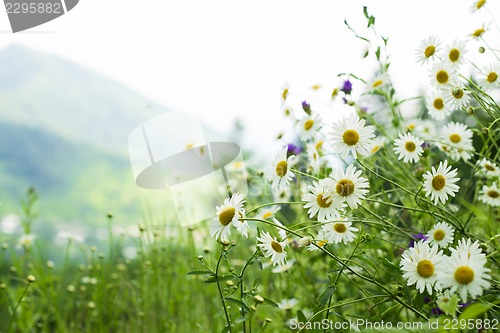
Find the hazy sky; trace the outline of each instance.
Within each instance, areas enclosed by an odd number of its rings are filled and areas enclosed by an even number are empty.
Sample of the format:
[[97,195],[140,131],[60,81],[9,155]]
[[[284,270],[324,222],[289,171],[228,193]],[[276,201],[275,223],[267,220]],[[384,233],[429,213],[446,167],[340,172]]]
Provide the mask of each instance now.
[[[307,87],[319,83],[329,89],[338,82],[337,73],[352,71],[366,77],[370,74],[370,66],[361,61],[362,45],[344,25],[344,18],[362,32],[366,23],[361,7],[367,4],[369,12],[375,16],[378,31],[389,38],[389,50],[392,60],[392,78],[402,95],[413,95],[427,76],[414,61],[414,52],[420,41],[432,34],[448,42],[464,36],[491,19],[487,13],[470,14],[469,8],[474,1],[441,0],[437,1],[343,1],[323,0],[302,1],[280,0],[227,1],[111,0],[81,0],[77,7],[65,15],[51,22],[22,33],[12,34],[5,11],[0,12],[0,49],[15,42],[44,52],[60,55],[124,84],[158,103],[197,114],[206,122],[222,131],[229,128],[235,117],[240,117],[249,128],[248,145],[253,148],[274,149],[269,143],[284,126],[280,111],[280,91],[287,84],[297,91],[308,92]],[[500,13],[499,1],[487,1],[492,13]]]

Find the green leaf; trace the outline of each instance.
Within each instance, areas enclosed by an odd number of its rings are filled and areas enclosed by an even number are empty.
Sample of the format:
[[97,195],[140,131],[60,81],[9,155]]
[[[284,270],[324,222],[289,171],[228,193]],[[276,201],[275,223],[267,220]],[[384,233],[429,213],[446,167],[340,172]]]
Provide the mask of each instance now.
[[185,275],[212,275],[214,274],[210,271],[206,270],[196,270],[194,271],[189,272]]
[[241,307],[247,312],[249,312],[250,309],[249,308],[243,301],[230,297],[223,298],[230,302],[237,304]]
[[483,314],[489,310],[493,305],[491,304],[480,303],[478,302],[479,303],[474,303],[466,307],[466,309],[459,315],[458,320],[464,319],[465,320],[472,319],[477,317]]
[[299,322],[303,323],[307,322],[308,319],[305,316],[302,310],[297,310],[297,317]]
[[322,293],[317,299],[317,303],[322,307],[326,304],[335,291],[336,290],[335,286],[329,285]]
[[398,270],[400,269],[398,265],[393,263],[386,258],[384,257],[377,257],[377,258],[381,263],[387,267]]
[[380,47],[378,47],[375,53],[376,54],[376,58],[379,59],[380,58],[380,54],[381,50]]
[[271,299],[263,297],[264,298],[264,302],[269,305],[276,308],[280,307],[278,305],[278,304],[271,300]]
[[208,278],[203,282],[208,283],[212,283],[224,281],[230,280],[234,278],[234,276],[232,275],[224,275],[222,276],[212,276]]

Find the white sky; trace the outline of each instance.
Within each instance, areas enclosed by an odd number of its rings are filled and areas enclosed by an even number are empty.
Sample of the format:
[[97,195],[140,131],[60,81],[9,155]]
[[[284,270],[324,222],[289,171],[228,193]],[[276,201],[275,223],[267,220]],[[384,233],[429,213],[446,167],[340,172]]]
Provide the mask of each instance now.
[[[376,17],[376,25],[379,32],[388,37],[393,81],[402,95],[414,95],[427,75],[414,60],[414,52],[420,41],[432,34],[447,42],[466,35],[491,19],[486,13],[471,14],[468,9],[474,1],[439,0],[401,1],[265,0],[242,1],[202,0],[81,0],[79,4],[66,15],[46,24],[22,33],[11,34],[6,13],[2,10],[0,14],[0,49],[12,43],[21,44],[41,51],[60,55],[126,85],[158,103],[197,114],[207,123],[222,131],[229,129],[235,117],[240,117],[249,127],[248,147],[253,149],[272,150],[278,145],[269,143],[284,126],[280,111],[280,91],[287,82],[293,89],[319,84],[331,87],[339,82],[338,73],[352,71],[366,77],[371,73],[361,60],[362,46],[342,22],[346,19],[362,33],[366,23],[362,13],[362,6],[367,3],[369,12]],[[489,0],[488,5],[492,13],[500,13],[499,1]]]

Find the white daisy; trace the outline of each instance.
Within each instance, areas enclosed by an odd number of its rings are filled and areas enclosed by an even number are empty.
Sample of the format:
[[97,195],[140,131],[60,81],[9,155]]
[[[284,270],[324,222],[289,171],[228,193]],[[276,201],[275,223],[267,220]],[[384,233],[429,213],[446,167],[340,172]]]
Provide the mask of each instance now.
[[355,159],[357,158],[357,154],[364,155],[369,151],[371,140],[374,136],[374,126],[365,126],[365,120],[360,119],[358,115],[354,114],[349,117],[343,118],[332,126],[333,131],[330,133],[332,148],[344,157],[345,159],[350,151]]
[[446,118],[451,112],[451,111],[447,106],[445,102],[445,98],[443,96],[443,92],[438,90],[434,89],[428,96],[426,100],[426,106],[431,117],[437,120],[442,120]]
[[433,66],[430,71],[429,76],[431,80],[431,84],[435,87],[439,89],[444,89],[450,86],[451,82],[457,81],[456,80],[457,75],[455,70],[449,63],[442,61],[436,62]]
[[447,248],[449,244],[453,242],[454,229],[448,224],[443,222],[440,222],[435,224],[433,228],[427,233],[428,241],[431,245],[435,244],[442,248]]
[[440,42],[437,37],[433,36],[429,36],[429,37],[421,41],[416,51],[416,61],[422,64],[430,60],[435,58],[436,54],[440,51]]
[[316,133],[320,126],[320,120],[318,116],[314,114],[312,114],[299,120],[297,124],[297,129],[301,140],[306,141],[312,138]]
[[307,203],[303,207],[308,210],[309,217],[312,218],[317,215],[317,220],[320,222],[329,221],[338,218],[340,214],[338,210],[343,207],[342,205],[336,206],[331,205],[333,200],[332,196],[335,186],[334,181],[328,177],[317,182],[313,182],[313,186],[308,186],[309,193],[305,194],[301,200]]
[[368,90],[371,90],[382,89],[386,86],[388,86],[390,82],[389,80],[389,76],[385,73],[378,73],[373,79],[368,82],[367,81],[367,86]]
[[258,213],[256,216],[257,218],[264,219],[264,220],[269,219],[275,216],[278,211],[280,210],[280,206],[278,205],[271,205],[273,206],[268,206],[260,208]]
[[449,43],[445,48],[444,51],[446,55],[445,59],[449,62],[452,66],[457,67],[464,63],[465,59],[463,58],[467,51],[464,40],[463,42],[457,39],[456,39],[452,42],[451,46]]
[[417,124],[413,133],[417,136],[418,136],[424,140],[430,140],[435,138],[437,132],[436,125],[436,121],[432,119],[424,119],[420,121]]
[[474,149],[472,139],[473,134],[471,130],[464,124],[456,122],[450,122],[443,127],[441,131],[441,141],[442,145],[439,147],[443,150],[454,160],[458,160],[461,158],[465,161],[469,160],[472,156]]
[[448,107],[452,110],[460,110],[467,107],[470,101],[470,92],[459,85],[455,83],[449,86],[449,88],[445,89],[444,93],[446,97],[446,103]]
[[470,39],[480,40],[484,34],[485,32],[489,30],[489,24],[486,24],[485,26],[484,22],[481,27],[477,29],[474,30],[469,36]]
[[20,248],[29,249],[32,247],[34,242],[36,238],[36,236],[37,235],[29,233],[31,234],[22,234],[19,238],[17,243],[16,248]]
[[473,242],[470,238],[463,238],[458,241],[456,248],[450,250],[454,253],[456,252],[461,254],[468,258],[466,259],[474,258],[474,260],[486,263],[486,255],[483,253],[479,243],[477,240]]
[[387,144],[388,140],[386,137],[382,136],[377,136],[372,140],[368,155],[371,156],[375,154]]
[[423,293],[426,288],[428,294],[432,294],[433,289],[436,290],[441,290],[441,286],[439,282],[438,277],[443,256],[442,250],[438,250],[438,247],[431,247],[428,242],[422,241],[418,241],[413,247],[408,249],[403,253],[400,265],[403,272],[403,278],[407,279],[409,285],[413,285],[415,284],[420,293]]
[[356,237],[355,232],[357,232],[359,228],[352,227],[352,222],[342,221],[336,221],[336,222],[324,224],[322,227],[322,229],[329,243],[339,243],[344,242],[342,243],[346,244],[353,241]]
[[299,302],[297,299],[293,298],[289,299],[283,299],[278,303],[277,304],[280,309],[285,310],[290,310],[298,304]]
[[486,261],[480,256],[462,251],[452,251],[451,257],[445,257],[443,260],[443,266],[439,279],[444,289],[450,287],[450,293],[458,292],[463,302],[467,302],[468,294],[473,298],[475,298],[482,295],[484,290],[490,287],[490,283],[486,280],[492,277],[487,273],[491,270],[485,267]]
[[279,242],[268,233],[264,231],[257,239],[260,242],[257,244],[261,251],[263,251],[265,257],[270,257],[274,267],[276,265],[284,266],[286,263],[286,256],[287,254],[285,250],[286,243],[285,241]]
[[245,210],[242,208],[238,213],[238,218],[235,223],[233,220],[233,226],[235,226],[238,231],[245,237],[248,238],[248,234],[249,226],[248,221],[244,220],[245,216]]
[[495,182],[491,186],[483,185],[482,189],[479,193],[479,200],[486,204],[487,204],[493,207],[500,207],[500,191]]
[[420,139],[418,137],[414,136],[410,133],[403,134],[399,133],[399,139],[395,139],[394,143],[395,145],[394,151],[399,154],[398,159],[399,160],[403,159],[403,163],[414,162],[419,162],[420,156],[423,152],[423,148],[421,147],[424,142]]
[[312,142],[311,142],[306,145],[306,149],[308,158],[308,163],[311,168],[312,169],[314,174],[318,174],[321,168],[325,163],[325,160],[316,147],[316,143]]
[[[285,265],[279,265],[275,267],[270,271],[273,273],[282,273],[287,271],[292,268],[293,264],[294,266],[295,260],[293,259],[289,260],[286,261]],[[271,263],[272,265],[272,262]]]
[[273,190],[278,191],[284,190],[288,188],[293,177],[294,177],[294,173],[290,169],[293,165],[294,160],[295,156],[293,154],[287,158],[288,147],[286,145],[276,153],[274,160],[272,164],[272,168],[269,172],[269,176],[272,182],[272,186]]
[[431,200],[437,205],[439,201],[444,204],[447,200],[449,195],[454,197],[456,192],[459,190],[459,186],[455,184],[460,178],[456,177],[457,173],[457,169],[451,170],[452,166],[448,166],[448,163],[445,159],[444,163],[441,161],[436,171],[433,165],[432,171],[429,171],[422,176],[425,180],[423,186],[427,196],[431,196]]
[[471,5],[470,10],[473,13],[483,10],[482,9],[486,7],[485,6],[487,1],[485,0],[477,0]]
[[236,193],[230,198],[225,198],[223,205],[216,207],[216,217],[214,217],[210,225],[210,234],[211,236],[221,240],[223,242],[229,242],[228,237],[231,232],[231,224],[235,225],[241,222],[238,222],[239,214],[243,207],[244,201],[244,197],[241,193]]
[[483,174],[488,178],[492,178],[500,176],[500,168],[494,163],[484,158],[477,162],[477,164],[482,168],[480,170],[482,174]]
[[281,238],[282,239],[287,239],[286,229],[285,231],[284,226],[276,217],[272,217],[272,220],[274,224],[276,224],[277,228],[276,226],[277,231]]
[[308,250],[310,251],[314,251],[318,250],[328,244],[328,239],[324,231],[321,229],[318,233],[316,237],[307,247]]
[[478,81],[478,82],[484,90],[489,90],[495,88],[500,88],[500,67],[498,63],[492,63],[482,68]]
[[352,164],[347,167],[345,172],[340,168],[333,172],[331,176],[334,182],[334,190],[332,196],[333,200],[332,205],[337,208],[341,208],[344,202],[345,202],[353,209],[357,208],[358,204],[360,204],[361,200],[365,198],[365,194],[369,192],[369,184],[367,178],[360,177],[362,171],[356,169]]

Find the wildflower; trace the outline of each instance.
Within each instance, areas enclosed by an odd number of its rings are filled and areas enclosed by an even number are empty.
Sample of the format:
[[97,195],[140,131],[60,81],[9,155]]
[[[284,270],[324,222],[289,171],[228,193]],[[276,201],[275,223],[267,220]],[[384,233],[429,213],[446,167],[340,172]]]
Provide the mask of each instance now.
[[478,79],[478,82],[484,90],[489,90],[493,88],[500,88],[500,67],[498,63],[492,63],[482,68],[480,75]]
[[311,219],[317,215],[317,221],[322,222],[335,219],[340,215],[338,210],[343,205],[337,206],[332,205],[333,198],[332,197],[334,186],[333,180],[328,177],[317,182],[313,182],[313,186],[308,186],[309,191],[312,192],[303,196],[302,201],[306,202],[304,208],[309,208],[308,213]]
[[297,155],[301,153],[302,151],[301,147],[298,146],[292,143],[289,143],[287,146],[287,157],[291,156],[292,155]]
[[488,178],[492,178],[495,177],[500,176],[500,168],[494,163],[484,158],[477,162],[477,164],[481,167],[480,171]]
[[263,220],[269,219],[275,216],[276,213],[280,210],[280,206],[277,205],[274,205],[270,206],[264,207],[260,209],[256,217],[260,219],[265,219]]
[[321,229],[318,233],[316,237],[311,243],[311,244],[307,246],[307,249],[310,251],[314,251],[318,250],[328,244],[328,239],[323,229]]
[[355,159],[357,158],[357,154],[364,155],[368,152],[371,144],[371,140],[374,136],[374,126],[365,126],[365,120],[361,119],[355,113],[349,117],[343,118],[332,126],[333,131],[330,133],[332,148],[344,157],[345,159],[350,151]]
[[332,203],[334,207],[341,208],[345,201],[351,209],[356,209],[361,200],[365,198],[365,194],[369,192],[369,184],[367,179],[360,176],[363,171],[355,169],[354,165],[349,165],[346,170],[338,169],[331,175],[334,182],[334,190],[332,195],[333,199]]
[[395,146],[394,151],[399,154],[398,159],[399,160],[403,159],[403,163],[414,162],[418,162],[423,151],[422,147],[421,147],[424,142],[420,139],[418,137],[414,136],[410,133],[403,134],[399,133],[399,139],[394,140]]
[[500,191],[498,187],[497,188],[497,183],[493,183],[491,186],[483,185],[482,189],[479,193],[479,200],[480,200],[484,203],[489,205],[493,207],[500,207]]
[[447,152],[450,157],[454,160],[458,160],[461,158],[465,161],[469,160],[472,156],[474,149],[472,142],[472,138],[473,134],[471,130],[464,124],[454,122],[450,122],[442,128],[441,135],[442,144],[441,149]]
[[449,87],[451,83],[455,81],[457,75],[454,68],[447,62],[442,61],[440,62],[436,62],[431,69],[429,75],[431,80],[431,84],[435,87],[439,89],[443,89]]
[[310,115],[312,111],[311,110],[310,104],[306,101],[302,101],[302,107],[305,113],[309,115]]
[[349,80],[345,80],[341,89],[341,91],[348,95],[352,92],[352,84]]
[[274,223],[277,227],[277,231],[281,238],[281,239],[285,239],[287,238],[286,229],[285,231],[284,226],[276,217],[272,217],[273,224]]
[[447,45],[444,51],[445,51],[446,55],[446,60],[453,66],[457,67],[464,63],[464,55],[467,51],[466,47],[464,42],[457,39],[453,41],[451,45]]
[[447,106],[442,92],[438,90],[433,90],[429,95],[426,100],[426,105],[430,116],[437,120],[442,120],[450,114],[451,110]]
[[416,51],[416,61],[422,64],[434,58],[440,49],[440,45],[439,47],[440,42],[436,36],[431,36],[421,41]]
[[432,245],[436,244],[438,247],[445,248],[453,242],[454,229],[448,224],[443,222],[438,222],[434,226],[427,234],[428,239],[430,244]]
[[381,149],[384,147],[387,142],[388,141],[386,137],[382,136],[377,136],[372,140],[370,149],[369,150],[369,156],[371,156],[375,154]]
[[489,28],[483,24],[480,28],[476,29],[470,34],[470,38],[474,39],[478,39],[482,38],[483,35]]
[[318,149],[317,150],[318,145],[313,142],[311,142],[306,145],[306,149],[308,158],[308,163],[311,168],[312,168],[313,172],[313,173],[318,174],[321,168],[325,163],[325,159],[324,158],[320,153]]
[[238,219],[233,224],[236,228],[244,237],[248,238],[248,234],[249,226],[248,221],[244,219],[245,217],[245,210],[243,207],[238,213]]
[[276,265],[284,266],[286,263],[286,257],[287,253],[284,249],[286,245],[286,241],[279,242],[268,233],[264,231],[257,239],[259,241],[258,246],[264,253],[264,257],[270,257],[274,267]]
[[350,222],[340,220],[335,222],[323,225],[322,229],[329,243],[342,243],[346,244],[353,241],[356,237],[355,232],[357,232],[359,228],[351,227],[352,223]]
[[16,247],[19,248],[30,249],[33,244],[36,237],[36,235],[32,234],[22,234],[18,240],[17,245]]
[[368,82],[368,89],[370,90],[381,89],[389,83],[389,78],[387,74],[383,73],[375,76],[372,80]]
[[462,87],[456,84],[452,84],[449,89],[444,90],[446,95],[447,95],[446,102],[451,110],[459,110],[465,108],[469,104],[470,100],[470,92],[466,90]]
[[228,237],[231,232],[230,228],[231,224],[236,225],[238,222],[239,212],[243,209],[244,199],[243,194],[236,193],[230,198],[225,198],[223,205],[216,207],[216,217],[214,217],[210,225],[210,234],[211,236],[221,240],[223,242],[229,242]]
[[287,153],[288,149],[286,145],[276,153],[274,161],[272,165],[273,168],[270,172],[270,177],[272,182],[272,186],[273,190],[278,191],[282,191],[288,188],[290,184],[290,180],[294,177],[294,173],[290,169],[296,156],[292,155],[287,158]]
[[468,257],[468,258],[475,257],[475,260],[483,261],[486,262],[486,258],[484,253],[483,253],[478,241],[477,240],[473,242],[470,238],[464,239],[466,238],[463,238],[459,240],[456,248],[451,250],[453,251],[451,252],[458,252],[462,253]]
[[[276,273],[276,274],[285,272],[292,268],[293,264],[294,266],[295,260],[293,259],[289,260],[286,261],[285,265],[279,265],[275,267],[271,270],[272,273]],[[271,263],[272,265],[272,262]]]
[[436,247],[430,247],[428,242],[422,241],[418,241],[414,247],[408,249],[403,253],[400,265],[403,272],[403,277],[408,280],[408,285],[413,285],[415,284],[420,293],[423,293],[425,289],[431,295],[433,290],[442,290],[438,278],[439,270],[443,257],[442,250],[440,250]]
[[300,302],[297,299],[293,298],[289,299],[284,299],[277,303],[278,307],[283,310],[290,310]]
[[318,116],[316,115],[309,115],[309,116],[302,118],[298,123],[298,132],[301,139],[301,140],[305,141],[312,138],[316,133],[318,129],[320,124],[320,120]]
[[429,171],[423,175],[425,180],[423,186],[427,196],[431,196],[431,200],[433,200],[435,205],[440,201],[444,204],[448,198],[449,195],[454,197],[456,192],[459,190],[459,186],[455,184],[461,178],[454,178],[457,174],[457,169],[451,170],[452,166],[448,166],[448,163],[445,159],[444,163],[441,161],[436,171],[433,165],[432,171]]
[[483,295],[483,290],[489,288],[490,284],[487,280],[491,276],[487,273],[491,270],[485,267],[486,261],[482,253],[478,254],[475,252],[467,252],[463,249],[453,249],[450,257],[445,257],[443,261],[443,269],[439,274],[441,283],[444,289],[450,287],[450,293],[458,292],[463,302],[466,302],[469,294],[473,298]]
[[478,1],[473,1],[475,2],[471,5],[470,10],[473,13],[477,12],[481,10],[485,7],[487,1],[485,0],[476,0]]

